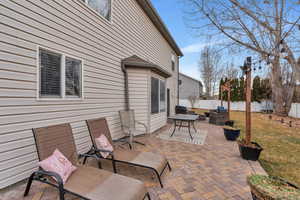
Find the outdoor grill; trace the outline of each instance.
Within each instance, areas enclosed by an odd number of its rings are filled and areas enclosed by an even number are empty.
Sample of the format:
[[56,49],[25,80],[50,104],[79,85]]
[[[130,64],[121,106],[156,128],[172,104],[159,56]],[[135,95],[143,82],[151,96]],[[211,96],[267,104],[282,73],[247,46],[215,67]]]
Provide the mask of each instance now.
[[176,115],[177,114],[187,114],[188,110],[186,107],[177,105],[175,108]]

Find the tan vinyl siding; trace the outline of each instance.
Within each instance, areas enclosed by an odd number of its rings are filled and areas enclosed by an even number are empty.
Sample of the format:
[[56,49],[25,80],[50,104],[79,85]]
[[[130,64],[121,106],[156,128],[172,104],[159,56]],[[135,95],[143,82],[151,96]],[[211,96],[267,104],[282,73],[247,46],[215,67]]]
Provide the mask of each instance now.
[[[178,103],[178,70],[177,66],[179,66],[179,63],[177,58],[175,61],[175,71],[173,73],[172,77],[167,79],[166,89],[167,88],[171,89],[170,90],[170,115],[174,115],[175,113],[175,107]],[[166,100],[167,102],[167,99]]]
[[198,98],[202,95],[203,87],[202,88],[202,83],[199,81],[186,75],[180,73],[179,75],[179,79],[181,83],[179,86],[179,98],[184,100],[188,100],[190,96],[195,96]]
[[151,127],[150,131],[151,133],[157,130],[166,125],[167,117],[167,116],[166,112],[162,112],[157,114],[152,114],[150,118],[150,125],[151,123],[150,127]]
[[[145,124],[149,129],[149,111],[148,107],[149,103],[149,93],[148,88],[149,82],[148,78],[150,73],[150,70],[140,69],[129,68],[127,69],[128,75],[129,95],[130,109],[134,109],[135,111],[135,116],[136,120],[141,122]],[[142,131],[146,130],[141,126],[140,125],[136,127],[138,130]]]
[[[122,135],[119,120],[118,111],[125,108],[124,93],[124,77],[121,67],[121,60],[134,54],[158,65],[171,72],[171,57],[172,49],[139,6],[135,0],[113,0],[112,22],[109,22],[96,14],[78,0],[0,0],[0,15],[1,19],[0,28],[0,189],[25,178],[36,168],[37,156],[31,129],[38,127],[62,123],[71,123],[78,151],[83,152],[89,149],[90,141],[86,125],[83,120],[100,117],[107,117],[113,137],[117,138]],[[37,49],[38,45],[60,53],[66,54],[84,61],[84,100],[37,100]],[[136,105],[144,106],[144,102],[136,97]],[[173,84],[177,77],[177,72],[174,72],[174,76],[169,79]],[[176,94],[176,87],[172,84],[172,94]]]

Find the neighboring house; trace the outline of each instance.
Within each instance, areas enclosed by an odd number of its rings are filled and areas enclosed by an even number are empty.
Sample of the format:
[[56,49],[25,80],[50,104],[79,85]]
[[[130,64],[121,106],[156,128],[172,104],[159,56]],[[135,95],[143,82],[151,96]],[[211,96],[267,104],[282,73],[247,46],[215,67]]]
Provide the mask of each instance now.
[[200,97],[203,93],[203,86],[201,82],[201,81],[198,80],[184,74],[180,73],[179,74],[179,99],[180,99],[184,100],[190,98],[188,97],[193,96]]
[[0,189],[27,178],[37,166],[38,159],[31,129],[46,126],[63,123],[71,123],[78,152],[86,152],[92,146],[85,121],[87,119],[106,117],[108,121],[114,139],[122,137],[122,133],[118,111],[127,108],[135,109],[137,119],[147,124],[151,133],[165,125],[167,120],[167,114],[174,114],[174,108],[178,101],[178,61],[182,54],[155,10],[148,0],[104,0],[98,1],[76,0],[48,0],[44,1],[30,0],[23,1],[15,0],[0,0],[0,7],[1,20],[0,29],[0,158]]

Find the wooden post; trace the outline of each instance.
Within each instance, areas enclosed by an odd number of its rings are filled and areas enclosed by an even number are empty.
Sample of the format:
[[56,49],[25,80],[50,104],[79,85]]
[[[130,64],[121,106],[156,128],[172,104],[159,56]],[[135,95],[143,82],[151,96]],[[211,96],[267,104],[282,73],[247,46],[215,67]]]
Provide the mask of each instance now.
[[247,59],[245,63],[246,83],[246,132],[245,139],[246,145],[250,145],[251,143],[251,57],[247,57]]
[[230,112],[231,98],[231,90],[229,87],[228,94],[228,120],[230,120]]
[[221,105],[223,108],[223,86],[221,86]]

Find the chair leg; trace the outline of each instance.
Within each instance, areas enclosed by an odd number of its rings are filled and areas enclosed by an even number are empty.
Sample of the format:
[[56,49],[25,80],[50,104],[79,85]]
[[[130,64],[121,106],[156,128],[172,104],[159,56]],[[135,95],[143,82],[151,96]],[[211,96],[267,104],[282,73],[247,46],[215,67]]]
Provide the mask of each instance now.
[[98,158],[97,164],[98,162],[98,168],[101,169],[102,169],[102,164],[100,160]]
[[182,122],[183,123],[181,120],[180,125],[178,130],[180,130],[182,126]]
[[176,130],[176,121],[174,121],[174,128],[172,133],[170,137],[172,137],[174,134]]
[[[28,180],[26,188],[24,193],[24,197],[26,197],[29,193],[32,183],[34,179],[35,173],[32,173]],[[58,188],[59,190],[59,200],[65,200],[64,196],[65,192],[63,188],[64,187],[60,187]]]
[[161,188],[163,188],[163,186],[160,175],[156,170],[154,170],[156,174],[160,184]]
[[133,141],[133,143],[136,143],[144,146],[147,145],[143,143],[138,141]]
[[112,161],[113,169],[114,173],[117,173],[116,163],[113,159]]
[[146,195],[148,199],[149,200],[151,200],[151,198],[149,193],[149,191]]
[[129,141],[128,143],[130,150],[132,150],[132,146]]
[[65,200],[64,196],[65,192],[60,190],[59,191],[59,199],[61,200]]
[[85,157],[83,161],[83,165],[85,165],[87,160],[87,157]]
[[195,125],[193,121],[192,123],[195,133],[197,133],[197,128],[196,130]]
[[172,169],[168,161],[167,164],[167,165],[169,169],[169,171],[172,171]]
[[24,194],[24,196],[25,198],[28,194],[30,190],[33,180],[35,173],[32,173],[28,180],[26,188]]

